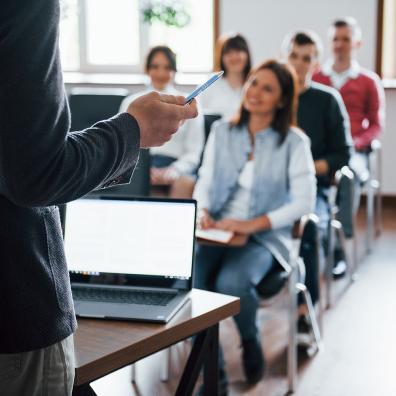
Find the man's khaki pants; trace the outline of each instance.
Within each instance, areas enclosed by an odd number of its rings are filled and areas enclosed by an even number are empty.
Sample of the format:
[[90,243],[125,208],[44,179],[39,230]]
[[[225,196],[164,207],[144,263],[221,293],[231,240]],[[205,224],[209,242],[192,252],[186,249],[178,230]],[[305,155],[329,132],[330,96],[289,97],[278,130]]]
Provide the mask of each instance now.
[[10,354],[0,354],[0,395],[9,396],[70,396],[72,393],[74,377],[74,351],[73,334],[60,342],[42,349],[22,353]]

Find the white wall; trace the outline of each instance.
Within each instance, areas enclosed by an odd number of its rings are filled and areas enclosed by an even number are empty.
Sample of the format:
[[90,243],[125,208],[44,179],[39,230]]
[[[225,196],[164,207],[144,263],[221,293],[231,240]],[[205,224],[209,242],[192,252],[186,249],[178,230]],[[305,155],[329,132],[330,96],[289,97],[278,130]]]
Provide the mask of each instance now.
[[[266,58],[278,56],[280,46],[285,35],[290,32],[297,29],[313,29],[321,36],[327,51],[327,30],[332,21],[339,17],[346,16],[354,16],[363,28],[363,46],[359,52],[359,60],[365,67],[374,68],[375,62],[375,53],[377,6],[377,0],[280,0],[276,2],[272,0],[220,0],[220,32],[237,31],[244,35],[248,40],[252,50],[253,59],[256,63]],[[325,51],[325,56],[329,53]]]
[[[358,60],[363,66],[371,69],[375,69],[376,43],[376,36],[377,0],[278,0],[277,2],[268,0],[220,0],[220,33],[234,31],[243,34],[249,42],[252,52],[253,62],[257,63],[269,57],[277,57],[279,53],[279,48],[285,35],[290,32],[299,29],[311,29],[317,32],[322,38],[325,49],[324,59],[329,56],[329,45],[327,37],[327,30],[332,21],[339,17],[346,16],[354,16],[362,26],[363,32],[363,45],[358,54]],[[383,148],[383,193],[389,195],[396,195],[395,159],[396,143],[396,89],[387,89],[386,94],[387,105],[386,110],[387,117],[386,124],[386,130],[382,138]]]

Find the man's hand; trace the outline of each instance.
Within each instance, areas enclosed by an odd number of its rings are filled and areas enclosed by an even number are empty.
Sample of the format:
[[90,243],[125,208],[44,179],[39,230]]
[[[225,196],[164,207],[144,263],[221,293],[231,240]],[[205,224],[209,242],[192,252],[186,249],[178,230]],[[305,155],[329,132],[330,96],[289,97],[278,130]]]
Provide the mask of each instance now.
[[155,92],[151,92],[136,99],[128,107],[127,112],[133,116],[139,124],[141,140],[140,144],[142,148],[147,148],[161,145],[170,140],[171,136],[178,130],[180,125],[184,120],[196,117],[198,113],[195,100],[188,105],[184,106],[185,98],[182,96],[176,96],[160,94]]

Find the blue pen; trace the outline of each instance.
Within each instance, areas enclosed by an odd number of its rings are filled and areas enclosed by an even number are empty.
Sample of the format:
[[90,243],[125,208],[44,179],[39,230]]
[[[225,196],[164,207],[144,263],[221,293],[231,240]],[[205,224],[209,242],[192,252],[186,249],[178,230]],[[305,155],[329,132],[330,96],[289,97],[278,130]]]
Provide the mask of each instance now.
[[214,75],[207,81],[201,85],[199,86],[186,98],[185,103],[185,104],[189,104],[192,100],[202,92],[216,81],[223,75],[224,71],[220,71]]

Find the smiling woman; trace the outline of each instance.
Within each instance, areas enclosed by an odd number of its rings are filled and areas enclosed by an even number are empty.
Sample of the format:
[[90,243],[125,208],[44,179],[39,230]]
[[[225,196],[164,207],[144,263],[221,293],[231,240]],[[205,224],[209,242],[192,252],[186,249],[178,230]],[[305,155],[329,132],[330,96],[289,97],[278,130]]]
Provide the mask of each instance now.
[[[213,67],[214,0],[204,0],[197,2],[190,0],[183,0],[183,8],[191,18],[184,27],[169,26],[156,19],[145,22],[143,16],[144,6],[143,0],[114,0],[110,2],[106,0],[62,0],[62,9],[60,46],[63,66],[64,71],[75,71],[91,73],[139,73],[142,68],[144,57],[150,47],[157,45],[171,45],[178,57],[179,70],[183,72],[209,72]],[[191,43],[200,43],[192,46]]]

